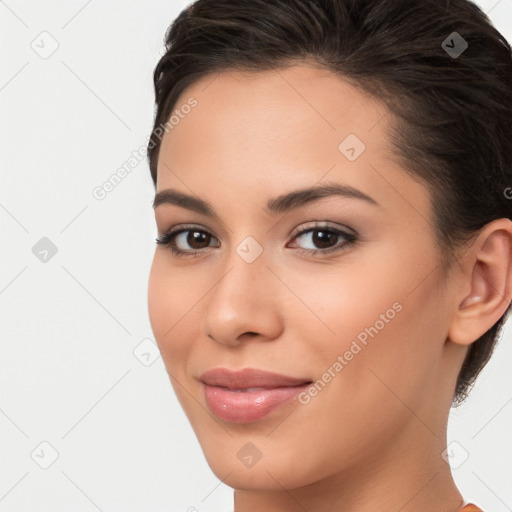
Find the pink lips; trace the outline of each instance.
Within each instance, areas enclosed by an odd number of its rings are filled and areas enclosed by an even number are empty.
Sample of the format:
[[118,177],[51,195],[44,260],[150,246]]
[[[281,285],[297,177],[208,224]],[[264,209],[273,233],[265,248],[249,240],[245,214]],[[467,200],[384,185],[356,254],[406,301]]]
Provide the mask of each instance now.
[[198,379],[205,384],[205,399],[212,412],[218,417],[226,421],[237,423],[247,423],[259,420],[267,416],[270,412],[294,398],[311,384],[310,380],[286,376],[255,369],[246,369],[238,371],[232,371],[225,368],[216,368],[203,373]]

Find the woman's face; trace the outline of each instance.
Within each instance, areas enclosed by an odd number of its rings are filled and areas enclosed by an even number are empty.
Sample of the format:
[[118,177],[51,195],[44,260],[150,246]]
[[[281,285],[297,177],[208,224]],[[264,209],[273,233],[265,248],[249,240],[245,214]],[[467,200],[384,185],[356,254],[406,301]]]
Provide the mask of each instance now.
[[[270,72],[213,74],[190,86],[175,104],[176,115],[163,139],[158,163],[156,217],[159,236],[172,230],[189,229],[169,239],[172,246],[189,254],[177,255],[165,244],[157,245],[149,281],[149,313],[153,331],[176,393],[215,474],[227,484],[238,489],[267,489],[296,488],[323,480],[375,471],[438,446],[435,457],[441,460],[446,417],[463,350],[446,341],[450,323],[450,286],[441,271],[433,236],[429,194],[424,185],[408,176],[395,161],[386,133],[392,117],[382,105],[327,71],[303,65]],[[241,380],[209,379],[203,375],[214,369],[255,369],[296,379],[259,379],[252,374]],[[191,198],[178,204],[177,196],[163,193],[171,190]]]

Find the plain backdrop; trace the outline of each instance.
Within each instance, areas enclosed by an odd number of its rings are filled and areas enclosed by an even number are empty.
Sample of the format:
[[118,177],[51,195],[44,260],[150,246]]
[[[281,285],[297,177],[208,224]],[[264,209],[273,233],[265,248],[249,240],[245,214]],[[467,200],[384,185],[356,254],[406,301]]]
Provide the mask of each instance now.
[[[24,1],[1,1],[0,109],[1,186],[0,191],[1,254],[0,293],[1,311],[0,382],[0,512],[138,511],[226,511],[232,508],[232,490],[220,482],[210,470],[186,418],[177,401],[153,339],[147,312],[147,283],[156,233],[151,204],[154,191],[145,159],[132,156],[144,148],[152,125],[153,109],[152,71],[163,51],[163,38],[166,28],[188,2],[162,0],[117,2],[112,0]],[[502,341],[465,405],[452,411],[449,427],[453,473],[463,495],[490,512],[512,511],[512,334],[508,323]],[[512,42],[512,0],[477,1],[502,33]],[[101,199],[93,193],[118,169],[126,164],[131,172]]]

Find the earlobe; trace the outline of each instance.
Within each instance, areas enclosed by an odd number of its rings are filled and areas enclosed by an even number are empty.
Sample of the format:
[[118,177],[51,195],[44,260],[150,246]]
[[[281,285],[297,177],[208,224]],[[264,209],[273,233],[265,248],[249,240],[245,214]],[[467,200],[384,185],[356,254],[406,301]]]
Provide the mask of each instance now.
[[465,253],[462,265],[464,271],[460,278],[466,280],[466,285],[461,288],[467,289],[469,284],[470,291],[465,293],[456,309],[449,332],[448,337],[452,342],[462,345],[468,345],[475,341],[493,326],[500,319],[512,300],[512,221],[502,218],[491,222],[484,227],[469,251]]

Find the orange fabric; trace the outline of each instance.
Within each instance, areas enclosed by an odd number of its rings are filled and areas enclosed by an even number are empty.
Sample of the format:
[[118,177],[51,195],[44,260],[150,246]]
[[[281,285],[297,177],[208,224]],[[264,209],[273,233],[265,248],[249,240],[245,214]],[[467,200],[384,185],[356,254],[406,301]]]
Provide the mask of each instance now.
[[467,504],[466,506],[461,509],[460,508],[460,512],[483,512],[481,509],[476,506],[472,504]]

